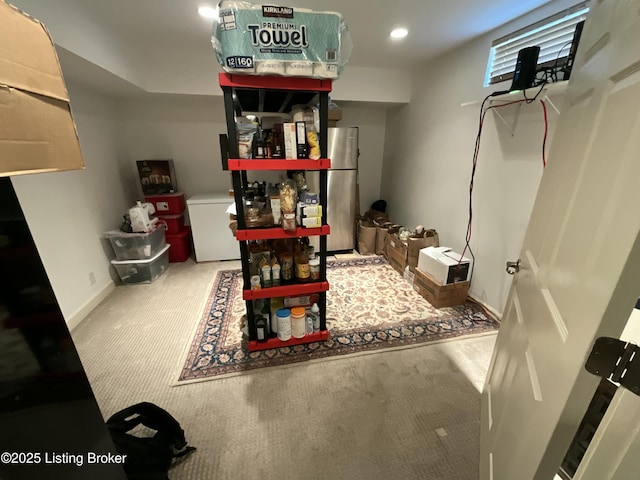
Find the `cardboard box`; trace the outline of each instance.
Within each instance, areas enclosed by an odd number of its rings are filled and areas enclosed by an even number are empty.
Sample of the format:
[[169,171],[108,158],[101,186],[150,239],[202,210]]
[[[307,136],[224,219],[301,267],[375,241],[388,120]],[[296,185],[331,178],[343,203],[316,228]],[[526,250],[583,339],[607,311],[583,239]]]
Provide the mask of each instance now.
[[444,285],[439,282],[419,268],[414,269],[413,287],[418,293],[436,308],[442,308],[465,304],[468,293],[470,282],[459,282],[448,285]]
[[389,248],[390,234],[388,234],[384,236],[384,246],[382,255],[389,263]]
[[338,108],[333,108],[328,110],[328,128],[337,127],[337,122],[341,120],[342,118],[342,109]]
[[449,247],[428,247],[420,250],[417,268],[430,275],[437,281],[444,285],[468,280],[470,272],[470,259],[463,257],[461,261],[461,254],[454,252]]
[[405,280],[407,280],[412,286],[414,282],[415,273],[412,270],[411,271],[408,265],[405,269],[403,276],[404,276]]
[[387,254],[387,260],[392,267],[402,275],[404,275],[405,268],[407,267],[407,256],[408,248],[406,243],[399,239],[398,235],[390,234],[387,237],[387,246],[386,250]]
[[176,178],[173,160],[140,160],[136,162],[143,193],[145,195],[158,195],[174,193],[178,191]]
[[419,253],[421,249],[431,246],[438,247],[439,245],[439,236],[436,230],[432,229],[424,231],[424,236],[419,238],[408,238],[408,265],[412,273],[417,266],[419,257]]
[[5,2],[0,0],[0,126],[0,176],[84,169],[84,163],[70,107],[70,102],[53,42],[43,24]]
[[342,115],[343,113],[341,108],[329,108],[327,116],[328,120],[333,121],[339,121],[342,119]]

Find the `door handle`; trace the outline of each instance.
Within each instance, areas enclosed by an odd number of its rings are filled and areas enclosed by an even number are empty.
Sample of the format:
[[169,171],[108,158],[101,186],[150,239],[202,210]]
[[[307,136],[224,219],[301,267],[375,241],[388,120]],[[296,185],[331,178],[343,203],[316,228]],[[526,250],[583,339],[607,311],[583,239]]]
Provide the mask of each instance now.
[[506,272],[511,275],[515,275],[515,273],[519,272],[520,268],[520,264],[521,260],[519,259],[515,262],[507,261],[506,264]]

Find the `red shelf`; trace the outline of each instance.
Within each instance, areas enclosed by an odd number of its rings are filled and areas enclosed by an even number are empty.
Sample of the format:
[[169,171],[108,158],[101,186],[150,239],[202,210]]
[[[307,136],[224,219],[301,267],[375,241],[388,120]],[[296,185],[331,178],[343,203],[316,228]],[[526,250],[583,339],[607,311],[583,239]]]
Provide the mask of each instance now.
[[288,232],[281,227],[260,229],[254,229],[236,230],[236,237],[237,241],[250,240],[285,239],[290,238],[330,235],[330,226],[326,225],[319,228],[299,228],[294,232]]
[[247,289],[243,291],[243,300],[251,300],[268,298],[281,297],[308,295],[316,293],[325,292],[329,290],[329,283],[325,281],[323,282],[313,282],[264,288],[256,290]]
[[331,168],[331,160],[326,158],[322,158],[317,160],[303,159],[284,159],[280,160],[276,159],[228,159],[228,170],[236,171],[245,170],[326,170]]
[[256,89],[260,89],[296,91],[331,92],[332,88],[332,80],[328,79],[317,79],[301,77],[291,77],[261,76],[232,74],[221,72],[219,75],[219,83],[221,87],[247,88]]
[[328,339],[329,335],[329,331],[326,330],[308,334],[301,338],[292,338],[286,341],[282,341],[276,338],[269,338],[266,342],[248,341],[248,349],[250,352],[270,349],[291,346],[310,343],[324,341]]

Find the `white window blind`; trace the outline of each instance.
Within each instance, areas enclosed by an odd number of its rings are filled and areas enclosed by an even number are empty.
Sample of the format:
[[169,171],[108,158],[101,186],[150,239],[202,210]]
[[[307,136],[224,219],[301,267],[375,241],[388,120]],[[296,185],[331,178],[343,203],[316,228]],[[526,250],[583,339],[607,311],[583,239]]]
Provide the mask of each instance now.
[[560,13],[498,39],[493,42],[490,54],[485,85],[501,82],[513,78],[518,52],[523,48],[534,46],[540,46],[538,65],[551,66],[558,60],[568,56],[576,25],[585,18],[589,10],[586,1]]

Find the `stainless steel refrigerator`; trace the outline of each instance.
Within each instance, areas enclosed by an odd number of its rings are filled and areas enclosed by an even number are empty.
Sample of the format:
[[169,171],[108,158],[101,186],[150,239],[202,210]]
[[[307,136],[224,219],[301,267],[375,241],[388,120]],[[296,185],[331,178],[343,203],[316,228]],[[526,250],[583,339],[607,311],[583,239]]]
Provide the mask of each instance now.
[[[355,227],[357,183],[358,161],[359,152],[358,147],[358,127],[334,127],[328,129],[328,156],[331,160],[331,168],[328,172],[328,190],[327,221],[331,229],[327,242],[327,251],[333,252],[353,250],[355,246]],[[319,172],[307,172],[307,183],[311,191],[319,192]],[[318,248],[318,238],[313,236],[311,244]]]

